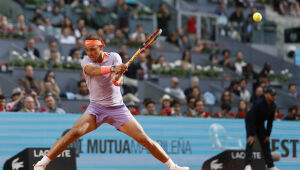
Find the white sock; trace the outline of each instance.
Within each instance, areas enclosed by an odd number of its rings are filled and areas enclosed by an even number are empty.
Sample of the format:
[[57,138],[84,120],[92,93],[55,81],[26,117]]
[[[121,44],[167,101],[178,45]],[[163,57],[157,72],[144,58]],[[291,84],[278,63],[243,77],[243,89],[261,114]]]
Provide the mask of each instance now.
[[44,165],[48,165],[50,163],[51,159],[46,155],[44,155],[42,159],[40,161],[41,164]]
[[169,168],[175,165],[175,163],[171,160],[173,159],[169,158],[168,159],[164,164]]

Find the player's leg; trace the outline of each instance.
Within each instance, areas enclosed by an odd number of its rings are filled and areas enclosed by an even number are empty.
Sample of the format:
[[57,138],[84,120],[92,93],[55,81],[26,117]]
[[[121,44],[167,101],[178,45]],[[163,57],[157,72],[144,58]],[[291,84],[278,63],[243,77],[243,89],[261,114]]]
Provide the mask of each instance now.
[[270,144],[269,142],[265,142],[265,135],[261,136],[260,136],[259,140],[262,152],[264,156],[265,162],[266,163],[268,168],[270,169],[268,170],[278,170],[274,165],[271,154]]
[[251,142],[247,142],[246,147],[246,151],[245,149],[246,154],[245,159],[245,163],[246,167],[245,165],[245,170],[252,170],[251,166],[252,160],[252,150],[254,143],[255,142],[249,143]]
[[164,163],[172,170],[187,170],[190,168],[186,167],[180,167],[173,163],[173,162],[169,157],[165,151],[163,149],[157,142],[153,140],[149,137],[147,135],[144,131],[142,127],[137,121],[137,120],[133,118],[120,127],[119,130],[124,133],[136,140],[138,143],[142,145],[149,150],[152,155],[159,160]]
[[39,169],[43,170],[48,163],[58,155],[64,151],[67,147],[70,144],[80,137],[89,132],[97,128],[96,122],[96,118],[94,115],[88,114],[83,114],[75,123],[71,129],[71,130],[66,133],[65,135],[55,142],[55,143],[51,148],[48,153],[44,156],[42,160],[37,163],[35,167],[35,170],[39,170]]

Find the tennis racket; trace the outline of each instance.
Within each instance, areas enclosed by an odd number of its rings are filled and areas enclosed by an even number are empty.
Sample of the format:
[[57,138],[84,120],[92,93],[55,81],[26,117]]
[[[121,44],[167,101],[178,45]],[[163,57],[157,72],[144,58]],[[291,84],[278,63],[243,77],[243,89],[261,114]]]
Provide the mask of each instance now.
[[[142,45],[130,59],[126,64],[129,68],[129,66],[138,56],[146,51],[146,49],[148,49],[158,38],[161,34],[162,33],[162,29],[159,29],[155,31]],[[121,76],[120,74],[116,74],[113,79],[113,81],[118,81]]]

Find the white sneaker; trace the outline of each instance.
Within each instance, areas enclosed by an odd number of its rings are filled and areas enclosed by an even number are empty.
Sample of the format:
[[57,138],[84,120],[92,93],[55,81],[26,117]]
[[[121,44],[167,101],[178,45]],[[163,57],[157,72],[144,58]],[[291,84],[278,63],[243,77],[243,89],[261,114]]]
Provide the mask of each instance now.
[[170,170],[189,170],[189,167],[181,167],[175,164],[175,165],[170,167]]
[[269,168],[267,169],[269,170],[280,170],[278,168],[274,166],[275,167]]
[[252,170],[251,165],[246,165],[245,169],[243,170]]
[[43,165],[39,162],[41,161],[37,162],[34,166],[34,170],[45,170],[46,169],[46,165]]

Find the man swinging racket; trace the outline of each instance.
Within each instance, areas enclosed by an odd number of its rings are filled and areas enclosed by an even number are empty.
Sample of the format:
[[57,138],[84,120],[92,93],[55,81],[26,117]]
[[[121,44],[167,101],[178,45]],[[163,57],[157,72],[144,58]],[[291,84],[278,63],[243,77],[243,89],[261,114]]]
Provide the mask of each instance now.
[[124,104],[120,90],[120,86],[122,85],[123,80],[122,76],[117,82],[114,78],[119,76],[113,76],[116,74],[121,75],[126,71],[128,67],[126,64],[122,64],[119,54],[112,52],[103,52],[103,48],[104,44],[96,34],[90,34],[85,41],[85,47],[87,55],[84,58],[81,63],[87,85],[90,92],[90,103],[84,114],[76,121],[71,130],[58,140],[55,143],[46,155],[34,165],[34,170],[44,170],[49,163],[53,159],[67,148],[67,146],[80,137],[94,130],[104,123],[109,123],[117,129],[131,137],[150,151],[152,155],[167,166],[171,170],[189,170],[189,167],[181,167],[174,163],[158,143],[147,136],[143,129]]

